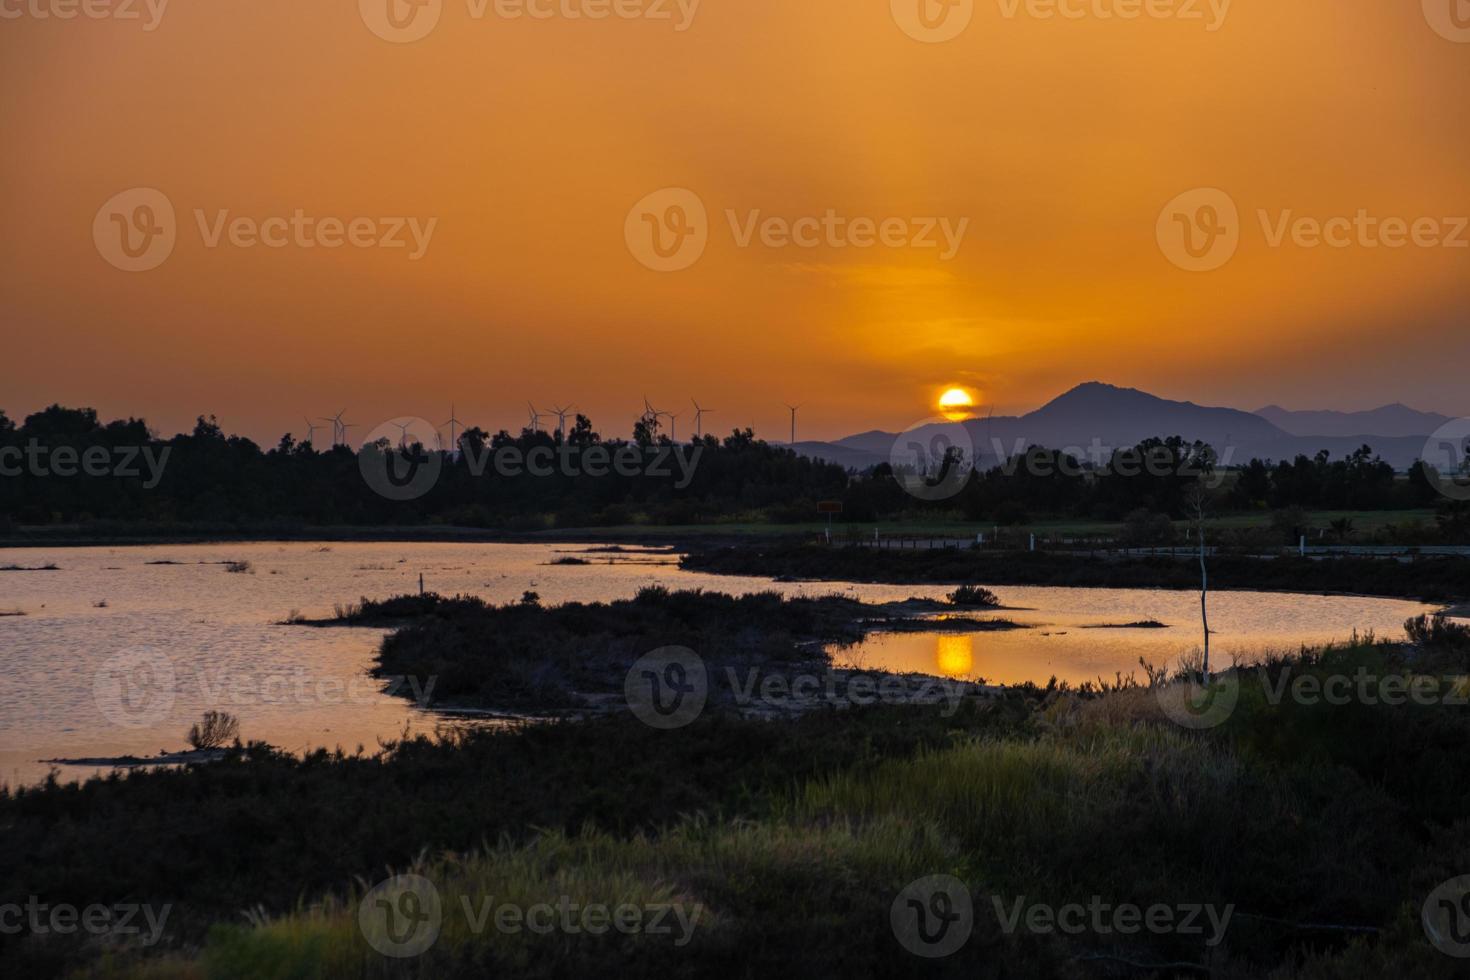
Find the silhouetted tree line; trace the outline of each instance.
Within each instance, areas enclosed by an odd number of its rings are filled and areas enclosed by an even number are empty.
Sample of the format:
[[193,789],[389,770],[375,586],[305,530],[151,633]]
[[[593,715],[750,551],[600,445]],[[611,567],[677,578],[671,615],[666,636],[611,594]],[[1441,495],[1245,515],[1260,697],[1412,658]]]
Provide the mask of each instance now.
[[[634,440],[604,440],[580,414],[564,438],[574,457],[597,446],[604,462],[601,476],[553,464],[550,475],[500,475],[492,462],[477,476],[471,466],[485,451],[516,450],[523,460],[539,447],[556,452],[564,443],[558,435],[537,431],[489,433],[472,427],[457,442],[464,452],[439,454],[442,470],[436,484],[420,499],[402,502],[385,499],[364,480],[356,451],[340,444],[324,450],[286,435],[269,450],[244,437],[225,435],[214,418],[199,418],[192,432],[159,440],[140,418],[101,423],[95,410],[51,407],[27,417],[19,427],[0,411],[0,454],[0,522],[35,524],[87,521],[182,523],[296,522],[313,525],[407,525],[441,523],[520,529],[624,524],[641,518],[655,523],[687,523],[748,515],[751,520],[812,520],[817,501],[842,497],[849,475],[839,466],[812,460],[756,439],[749,428],[673,446],[654,420],[639,421]],[[105,450],[111,469],[106,475],[59,475],[54,462],[78,458]],[[636,448],[640,461],[635,474],[620,472],[606,461]],[[382,451],[423,459],[428,450],[416,445],[405,450],[380,442]],[[146,460],[163,461],[153,486]],[[135,474],[121,472],[124,459],[131,460]]]
[[1254,458],[1241,471],[1229,494],[1229,503],[1238,509],[1281,508],[1296,506],[1311,509],[1356,510],[1406,509],[1433,506],[1442,498],[1422,462],[1415,462],[1406,481],[1398,481],[1393,467],[1374,454],[1370,446],[1365,445],[1343,459],[1333,460],[1325,450],[1312,457],[1298,455],[1293,461],[1283,461],[1273,464]]
[[988,469],[976,470],[954,498],[924,504],[907,493],[887,463],[875,468],[870,479],[856,481],[848,491],[848,514],[856,519],[869,520],[920,507],[961,512],[967,519],[1010,526],[1027,523],[1036,516],[1073,516],[1117,520],[1138,509],[1184,517],[1186,494],[1201,480],[1215,476],[1216,456],[1212,448],[1201,442],[1189,442],[1177,437],[1148,439],[1138,445],[1113,451],[1107,460],[1086,459],[1037,446]]
[[[1326,452],[1273,464],[1257,459],[1233,474],[1216,473],[1216,454],[1209,445],[1171,436],[1115,451],[1108,460],[1081,459],[1041,446],[970,476],[957,494],[929,502],[909,493],[886,463],[860,475],[756,439],[750,429],[673,444],[652,417],[636,422],[631,440],[605,440],[581,414],[565,433],[465,430],[454,454],[436,452],[443,470],[431,490],[418,499],[401,502],[385,499],[363,479],[357,452],[341,444],[324,450],[286,435],[269,450],[240,436],[227,436],[213,418],[200,417],[192,431],[162,441],[141,420],[132,418],[102,423],[94,410],[52,406],[16,424],[0,411],[0,525],[104,521],[160,524],[455,525],[523,530],[621,525],[636,522],[671,524],[740,520],[786,523],[818,520],[818,501],[842,500],[846,521],[874,521],[909,514],[960,515],[977,522],[1017,526],[1040,516],[1071,516],[1104,520],[1142,519],[1139,514],[1185,518],[1187,495],[1202,477],[1214,488],[1215,510],[1419,508],[1443,502],[1420,464],[1403,480],[1366,445],[1345,459],[1331,460]],[[508,451],[524,460],[537,450],[545,454],[570,453],[578,463],[570,468],[554,465],[548,475],[502,475],[492,462],[477,476],[474,465]],[[52,463],[63,446],[75,456],[104,453],[112,470],[100,477],[37,472],[18,451],[38,455]],[[579,472],[583,455],[595,448],[606,457],[636,449],[643,462],[632,475],[605,466],[602,475]],[[376,451],[422,460],[431,452],[417,445],[404,450],[380,439]]]
[[[1217,455],[1210,445],[1176,437],[1154,438],[1115,452],[1106,460],[1081,459],[1059,451],[1033,446],[1023,455],[975,473],[961,494],[942,506],[962,511],[969,519],[1005,525],[1023,524],[1038,516],[1066,516],[1114,521],[1142,512],[1178,519],[1188,518],[1187,495],[1202,478],[1211,492],[1214,511],[1280,510],[1295,507],[1313,510],[1393,510],[1444,507],[1448,502],[1436,487],[1434,474],[1417,462],[1404,480],[1366,445],[1343,459],[1332,460],[1326,451],[1277,463],[1255,459],[1234,472],[1217,472]],[[915,504],[895,481],[879,481],[849,491],[861,501],[856,511],[873,517]],[[878,475],[892,472],[887,466],[879,466]]]

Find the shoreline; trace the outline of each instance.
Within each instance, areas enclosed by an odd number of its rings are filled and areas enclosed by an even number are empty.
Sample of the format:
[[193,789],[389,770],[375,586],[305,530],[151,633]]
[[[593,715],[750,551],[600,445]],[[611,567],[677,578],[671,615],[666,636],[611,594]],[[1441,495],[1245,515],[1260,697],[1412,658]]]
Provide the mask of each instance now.
[[[1144,590],[1197,593],[1198,586],[1159,581],[1022,581],[1000,576],[979,577],[973,572],[947,576],[900,574],[858,574],[854,568],[836,569],[831,575],[793,574],[776,567],[762,569],[714,567],[703,563],[710,552],[775,548],[789,554],[797,550],[824,551],[789,539],[794,535],[719,534],[715,531],[681,537],[673,528],[667,533],[586,530],[582,532],[507,532],[455,527],[437,531],[427,529],[335,528],[312,529],[311,534],[220,534],[62,538],[42,541],[0,537],[0,551],[30,549],[130,548],[256,544],[419,544],[423,543],[616,546],[657,549],[679,559],[679,568],[717,576],[765,578],[775,583],[960,586],[965,585]],[[1281,587],[1268,584],[1222,582],[1212,573],[1209,591],[1354,598],[1403,599],[1440,607],[1440,613],[1453,618],[1470,618],[1470,592],[1454,595],[1351,589]],[[1148,566],[1165,561],[1176,567],[1192,564],[1191,558],[1103,559],[1072,552],[996,552],[978,553],[978,562],[996,563],[999,559],[1033,560],[1037,556],[1081,570],[1102,563],[1115,570]],[[1279,560],[1244,556],[1215,556],[1214,561],[1254,562],[1264,570]],[[1452,562],[1454,557],[1439,556],[1422,559],[1426,562]],[[1344,556],[1335,561],[1381,561],[1371,558]],[[935,553],[938,560],[966,552]],[[15,573],[52,569],[15,569]],[[920,553],[897,552],[900,558]]]
[[[774,577],[780,581],[929,586],[1046,587],[1200,592],[1197,567],[1190,558],[1152,557],[1108,559],[1064,552],[984,552],[953,550],[939,552],[861,551],[769,542],[766,546],[692,548],[681,557],[680,568],[712,575]],[[1346,557],[1325,561],[1289,558],[1263,559],[1249,556],[1215,555],[1209,561],[1209,591],[1407,600],[1440,607],[1470,610],[1470,597],[1463,583],[1470,582],[1470,560],[1433,556],[1412,564],[1384,563],[1381,559]]]
[[[18,537],[13,534],[0,536],[0,550],[59,548],[166,546],[230,544],[347,543],[382,544],[421,543],[488,544],[610,544],[676,547],[685,539],[676,533],[651,533],[593,529],[558,531],[515,532],[461,527],[447,527],[441,530],[422,528],[323,527],[289,531],[282,530],[171,532],[154,535],[135,533],[113,535],[97,534],[67,534]],[[747,542],[761,538],[733,531],[728,533],[706,532],[698,535],[700,540],[710,544],[718,541]]]

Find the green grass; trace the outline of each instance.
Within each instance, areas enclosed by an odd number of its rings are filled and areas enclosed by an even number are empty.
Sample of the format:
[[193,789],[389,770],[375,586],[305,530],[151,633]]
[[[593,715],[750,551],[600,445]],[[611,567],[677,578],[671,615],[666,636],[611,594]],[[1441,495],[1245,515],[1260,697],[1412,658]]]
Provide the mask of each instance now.
[[[775,814],[760,823],[714,822],[693,815],[659,833],[626,838],[589,828],[579,833],[549,832],[526,844],[501,843],[463,857],[448,856],[399,869],[432,880],[446,910],[440,940],[415,960],[388,960],[372,952],[357,925],[365,885],[265,924],[216,927],[200,956],[204,976],[221,980],[359,976],[393,978],[604,975],[833,977],[907,975],[921,966],[887,932],[888,906],[908,882],[931,874],[953,874],[968,884],[977,904],[975,936],[940,968],[951,976],[1081,976],[1079,956],[1116,955],[1156,962],[1211,962],[1218,977],[1296,976],[1280,959],[1280,930],[1242,918],[1219,950],[1207,950],[1199,937],[1005,934],[992,910],[992,898],[1060,904],[1099,894],[1112,903],[1234,905],[1238,912],[1299,922],[1396,923],[1404,916],[1413,842],[1402,840],[1400,808],[1379,789],[1341,768],[1269,767],[1232,747],[1228,737],[1202,737],[1152,725],[1119,727],[1084,723],[1018,740],[968,739],[921,755],[809,780]],[[461,909],[490,901],[527,907],[563,897],[575,903],[678,903],[698,919],[690,937],[550,935],[471,929]],[[1340,943],[1313,943],[1319,976],[1367,962],[1412,964],[1416,976],[1450,976],[1452,963],[1408,929],[1388,946],[1342,953]]]
[[[1385,529],[1391,525],[1405,525],[1416,521],[1431,526],[1435,524],[1436,512],[1431,509],[1412,510],[1366,511],[1310,511],[1309,515],[1313,528],[1328,528],[1334,520],[1347,519],[1352,520],[1356,536],[1368,535]],[[1258,514],[1236,514],[1211,519],[1206,523],[1213,528],[1232,528],[1271,527],[1272,516],[1268,511]]]

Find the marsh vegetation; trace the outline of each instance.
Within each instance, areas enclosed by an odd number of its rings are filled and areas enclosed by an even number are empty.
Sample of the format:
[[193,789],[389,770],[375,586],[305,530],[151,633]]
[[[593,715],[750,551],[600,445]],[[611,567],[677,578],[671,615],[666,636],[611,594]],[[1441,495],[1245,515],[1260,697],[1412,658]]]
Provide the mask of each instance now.
[[[590,970],[687,976],[795,970],[813,976],[900,975],[915,963],[886,928],[889,903],[910,880],[941,872],[959,876],[976,896],[976,936],[944,966],[957,975],[1095,976],[1095,962],[1173,963],[1218,977],[1452,976],[1451,961],[1428,945],[1414,918],[1425,893],[1470,862],[1470,784],[1460,778],[1470,719],[1451,697],[1470,662],[1470,631],[1439,616],[1409,622],[1405,642],[1365,638],[1225,672],[1239,694],[1232,712],[1215,727],[1180,728],[1169,711],[1170,672],[1157,668],[1101,685],[1022,685],[951,705],[891,704],[813,712],[776,722],[709,710],[678,731],[655,731],[625,713],[392,741],[373,752],[287,754],[258,743],[223,749],[213,763],[0,792],[0,886],[5,894],[46,894],[54,902],[120,895],[178,906],[161,947],[100,949],[53,935],[0,936],[0,959],[23,975],[170,977],[433,976],[579,976]],[[712,659],[790,663],[813,637],[850,635],[867,613],[859,602],[648,591],[627,602],[548,609],[533,600],[494,608],[476,600],[413,596],[353,607],[351,619],[400,626],[382,649],[382,669],[435,671],[456,696],[576,690],[599,659],[618,667],[649,645],[696,640]],[[649,934],[606,936],[472,930],[450,915],[438,942],[417,961],[386,961],[365,946],[356,907],[387,868],[426,876],[449,907],[500,899],[698,906],[701,918],[683,945]],[[1003,931],[990,897],[1061,903],[1094,893],[1115,902],[1231,904],[1235,922],[1217,946],[1186,935],[1041,935]],[[1310,680],[1360,676],[1425,685],[1435,696],[1408,704],[1358,698],[1339,704],[1279,694]],[[215,744],[235,731],[227,717],[203,722],[198,740]],[[527,658],[551,649],[554,681],[525,673]]]

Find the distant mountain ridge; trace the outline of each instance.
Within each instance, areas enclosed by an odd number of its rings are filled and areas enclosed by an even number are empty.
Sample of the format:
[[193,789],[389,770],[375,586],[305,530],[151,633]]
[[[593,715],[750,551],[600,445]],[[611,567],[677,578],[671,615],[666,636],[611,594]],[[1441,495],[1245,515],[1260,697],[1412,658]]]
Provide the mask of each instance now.
[[[1192,402],[1171,401],[1131,388],[1122,388],[1098,382],[1089,382],[1076,387],[1021,419],[1024,438],[1046,446],[1076,445],[1086,447],[1094,436],[1106,445],[1131,446],[1152,436],[1179,435],[1221,446],[1244,440],[1274,439],[1286,434],[1272,423],[1252,413],[1229,408],[1202,407]],[[1087,435],[1086,441],[1075,441],[1076,434]]]
[[[1325,450],[1335,457],[1347,455],[1366,443],[1396,468],[1407,469],[1422,454],[1426,437],[1448,419],[1397,405],[1363,413],[1289,412],[1274,405],[1257,413],[1161,398],[1143,391],[1093,381],[1080,384],[1027,415],[972,419],[964,423],[980,465],[991,465],[1030,446],[1104,452],[1133,446],[1148,438],[1178,436],[1211,444],[1229,465],[1239,465],[1254,457],[1272,460],[1289,459]],[[887,461],[900,434],[875,429],[828,443],[810,442],[797,444],[797,452],[859,470]],[[939,431],[940,423],[918,429],[908,437],[922,439]],[[1328,431],[1305,431],[1316,422]]]
[[1418,411],[1398,402],[1368,411],[1350,412],[1330,411],[1291,411],[1272,404],[1255,412],[1292,436],[1370,436],[1388,437],[1411,436],[1427,437],[1452,419],[1448,416]]

